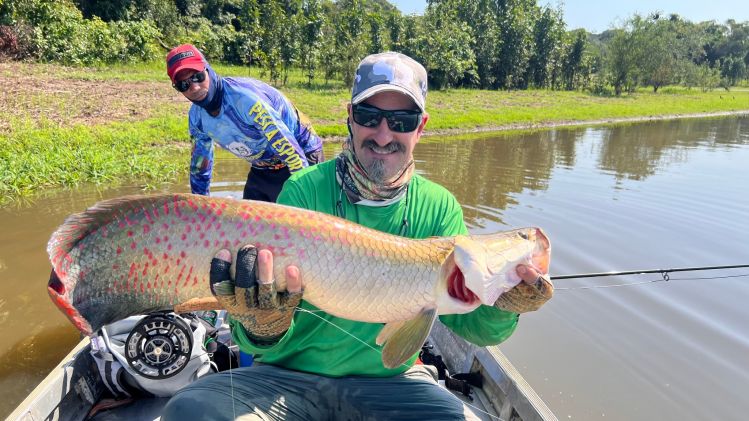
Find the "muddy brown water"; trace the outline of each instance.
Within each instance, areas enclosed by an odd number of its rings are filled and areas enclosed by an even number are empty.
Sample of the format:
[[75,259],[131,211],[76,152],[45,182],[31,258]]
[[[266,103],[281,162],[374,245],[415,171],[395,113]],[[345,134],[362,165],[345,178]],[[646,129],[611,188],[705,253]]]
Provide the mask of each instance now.
[[[644,123],[618,127],[577,128],[472,140],[430,142],[426,137],[416,149],[417,171],[453,191],[464,208],[466,222],[472,232],[488,232],[529,225],[543,226],[553,243],[552,274],[749,263],[749,117]],[[560,419],[658,420],[745,419],[749,405],[744,396],[749,387],[749,277],[725,277],[749,274],[749,269],[673,274],[670,282],[654,282],[660,275],[634,276],[556,281],[557,295],[539,312],[522,315],[518,330],[500,347]],[[0,385],[0,418],[8,414],[78,340],[78,335],[45,293],[49,270],[45,247],[48,237],[66,216],[103,199],[140,192],[137,187],[106,188],[84,186],[73,191],[50,191],[31,201],[0,209]],[[240,195],[248,167],[241,161],[222,155],[217,162],[216,195]],[[185,179],[163,191],[188,191]],[[328,157],[336,152],[337,145],[328,145]],[[718,276],[722,279],[683,279]]]

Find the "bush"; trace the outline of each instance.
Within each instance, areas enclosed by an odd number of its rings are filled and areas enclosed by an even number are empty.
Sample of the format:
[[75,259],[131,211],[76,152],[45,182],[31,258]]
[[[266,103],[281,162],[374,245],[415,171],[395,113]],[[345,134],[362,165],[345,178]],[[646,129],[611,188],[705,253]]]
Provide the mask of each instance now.
[[13,25],[0,25],[0,58],[5,58],[18,60],[22,59],[31,58],[36,56],[35,46],[33,41],[34,31],[29,25],[21,24],[15,24]]

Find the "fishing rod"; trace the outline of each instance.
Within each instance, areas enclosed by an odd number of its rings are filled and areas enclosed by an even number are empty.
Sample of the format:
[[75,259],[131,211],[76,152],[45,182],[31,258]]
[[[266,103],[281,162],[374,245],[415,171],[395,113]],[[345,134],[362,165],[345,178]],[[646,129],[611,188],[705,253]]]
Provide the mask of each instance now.
[[597,273],[575,274],[567,275],[551,276],[551,280],[600,277],[640,274],[645,274],[656,273],[661,274],[667,279],[667,274],[673,272],[699,271],[731,269],[736,268],[749,268],[749,264],[743,265],[710,266],[700,267],[689,267],[681,268],[659,269],[635,270],[627,271],[605,272]]

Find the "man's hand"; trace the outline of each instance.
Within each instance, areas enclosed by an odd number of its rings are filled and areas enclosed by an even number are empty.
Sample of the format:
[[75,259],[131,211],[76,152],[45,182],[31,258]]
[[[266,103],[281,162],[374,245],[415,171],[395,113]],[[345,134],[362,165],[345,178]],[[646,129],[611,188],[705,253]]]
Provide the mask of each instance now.
[[499,309],[516,313],[520,313],[538,310],[542,305],[552,297],[554,288],[548,276],[542,275],[531,266],[521,264],[517,266],[516,271],[518,275],[522,278],[522,282],[500,296],[494,305]]
[[237,252],[236,282],[230,279],[231,253],[227,250],[220,250],[211,261],[210,282],[212,292],[219,302],[230,314],[233,319],[238,321],[243,325],[252,341],[259,345],[271,345],[277,342],[289,328],[296,308],[302,298],[302,284],[299,269],[295,266],[288,266],[285,271],[287,292],[278,292],[273,277],[273,254],[268,250],[257,250],[253,245],[246,245]]

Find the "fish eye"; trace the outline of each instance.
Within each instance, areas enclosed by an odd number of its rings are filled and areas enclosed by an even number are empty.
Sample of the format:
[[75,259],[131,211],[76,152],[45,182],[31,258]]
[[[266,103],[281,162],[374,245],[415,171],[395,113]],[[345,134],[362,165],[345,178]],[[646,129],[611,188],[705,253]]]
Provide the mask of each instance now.
[[518,233],[518,234],[522,239],[527,240],[529,239],[527,234],[525,232],[521,231],[519,232]]

